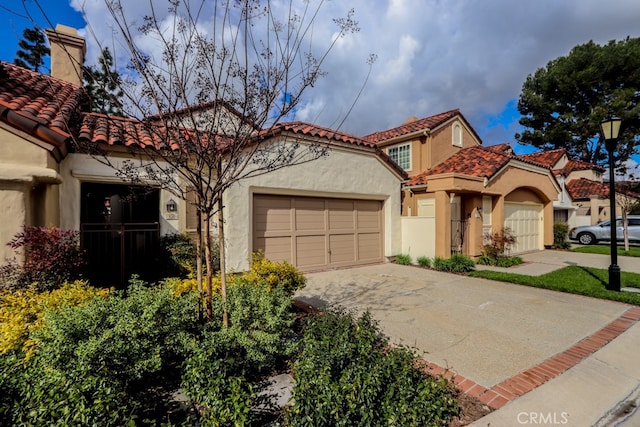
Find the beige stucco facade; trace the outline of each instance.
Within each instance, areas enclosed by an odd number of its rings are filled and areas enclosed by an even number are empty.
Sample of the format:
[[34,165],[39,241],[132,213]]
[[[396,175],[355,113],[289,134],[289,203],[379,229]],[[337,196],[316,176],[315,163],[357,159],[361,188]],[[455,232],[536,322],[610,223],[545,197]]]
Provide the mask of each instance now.
[[[372,151],[344,145],[345,146],[331,146],[328,156],[305,163],[291,166],[256,177],[244,180],[235,184],[224,193],[225,217],[225,233],[227,237],[227,265],[231,271],[241,271],[248,268],[248,260],[252,250],[252,234],[253,194],[265,194],[372,200],[383,201],[384,241],[384,256],[389,257],[400,253],[401,247],[400,200],[402,178],[386,163]],[[307,143],[297,139],[296,143]]]
[[13,250],[5,245],[26,225],[49,226],[59,226],[59,190],[58,185],[62,180],[58,170],[58,165],[48,148],[52,148],[28,135],[14,129],[4,124],[0,124],[0,142],[3,148],[3,154],[0,163],[0,212],[2,212],[2,227],[0,227],[0,260],[10,259],[16,255]]
[[[464,121],[455,118],[432,130],[425,130],[386,141],[378,144],[389,155],[389,148],[410,144],[411,148],[411,163],[410,168],[405,171],[410,175],[418,174],[442,162],[460,150],[460,149],[479,145],[480,143]],[[459,138],[454,141],[454,136],[453,131],[454,127],[458,127],[459,131]]]
[[[547,169],[518,164],[508,165],[490,179],[458,174],[446,174],[429,176],[428,185],[405,190],[403,198],[403,215],[415,216],[419,214],[420,200],[435,199],[435,256],[446,257],[451,256],[452,228],[452,218],[459,218],[466,221],[465,239],[463,253],[473,257],[480,256],[483,248],[483,234],[488,231],[500,233],[505,223],[505,203],[512,203],[542,207],[543,222],[540,249],[553,244],[553,202],[557,197],[559,189],[557,182]],[[452,206],[461,208],[459,214],[452,212]],[[490,198],[490,210],[487,211],[486,197]],[[459,200],[459,205],[451,203],[455,200]]]

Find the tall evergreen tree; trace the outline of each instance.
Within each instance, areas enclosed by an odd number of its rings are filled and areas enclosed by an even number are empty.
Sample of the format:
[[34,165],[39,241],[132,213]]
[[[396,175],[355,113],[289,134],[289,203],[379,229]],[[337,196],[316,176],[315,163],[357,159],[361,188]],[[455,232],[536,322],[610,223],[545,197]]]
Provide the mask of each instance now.
[[84,87],[91,99],[92,111],[105,114],[117,116],[123,116],[121,99],[123,95],[121,87],[122,83],[121,77],[115,68],[113,62],[113,58],[108,48],[105,46],[99,59],[99,67],[92,66],[84,67],[83,73]]
[[638,153],[640,138],[640,38],[628,38],[621,41],[612,41],[604,45],[599,45],[591,41],[573,48],[568,55],[552,60],[543,68],[528,76],[523,86],[518,105],[519,112],[523,115],[519,122],[526,129],[515,137],[521,143],[544,149],[566,148],[571,157],[593,163],[606,164],[607,155],[599,124],[606,116],[615,115],[623,119],[623,128],[616,148],[615,159],[618,168],[623,170],[626,160],[632,155]]
[[44,33],[36,27],[32,28],[28,28],[23,31],[23,38],[19,43],[19,49],[16,53],[16,57],[13,64],[39,72],[44,65],[44,58],[50,55],[50,49],[46,46]]

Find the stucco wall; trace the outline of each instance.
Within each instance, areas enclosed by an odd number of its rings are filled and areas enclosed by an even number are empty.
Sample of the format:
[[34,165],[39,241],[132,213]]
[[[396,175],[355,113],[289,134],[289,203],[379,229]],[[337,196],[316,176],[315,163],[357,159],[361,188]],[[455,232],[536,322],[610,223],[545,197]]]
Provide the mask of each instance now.
[[15,254],[13,250],[6,245],[23,226],[27,215],[27,205],[25,199],[26,190],[24,185],[19,183],[14,183],[0,182],[0,215],[2,219],[2,225],[0,228],[0,264],[4,264],[5,260],[13,258]]
[[26,225],[53,226],[59,225],[59,216],[58,185],[61,180],[57,163],[48,150],[32,142],[31,137],[18,131],[0,125],[0,143],[2,147],[0,154],[0,210],[2,221],[0,225],[0,264],[4,263],[5,259],[14,257],[15,253],[5,245]]
[[252,246],[252,202],[254,193],[262,193],[347,198],[374,199],[383,201],[384,229],[384,256],[392,256],[401,252],[400,196],[401,179],[394,173],[376,156],[369,151],[365,152],[348,148],[332,148],[328,156],[303,164],[291,166],[257,177],[247,179],[235,184],[225,192],[224,198],[225,210],[225,232],[227,239],[227,269],[234,271],[241,271],[248,268],[248,260]]

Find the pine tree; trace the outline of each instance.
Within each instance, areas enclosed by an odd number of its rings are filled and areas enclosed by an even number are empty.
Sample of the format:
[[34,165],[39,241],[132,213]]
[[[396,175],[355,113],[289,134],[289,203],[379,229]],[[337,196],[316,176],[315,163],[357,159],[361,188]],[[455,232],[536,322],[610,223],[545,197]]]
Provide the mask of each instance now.
[[99,67],[92,66],[84,67],[83,73],[84,87],[91,99],[91,111],[116,116],[123,116],[122,105],[120,100],[123,95],[121,87],[122,83],[121,78],[114,66],[113,62],[113,58],[108,48],[105,46],[99,59]]
[[30,69],[37,72],[44,66],[44,57],[49,56],[50,54],[50,50],[45,43],[45,37],[42,31],[35,27],[33,28],[28,28],[23,31],[23,39],[19,43],[20,48],[16,53],[16,57],[14,60],[14,64],[18,66]]

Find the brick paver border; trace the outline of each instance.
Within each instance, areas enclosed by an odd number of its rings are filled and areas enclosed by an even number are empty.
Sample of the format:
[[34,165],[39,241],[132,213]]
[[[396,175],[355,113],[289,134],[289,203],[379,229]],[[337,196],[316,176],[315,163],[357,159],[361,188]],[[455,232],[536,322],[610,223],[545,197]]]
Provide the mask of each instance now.
[[488,389],[468,378],[430,362],[424,360],[423,367],[429,374],[446,378],[452,380],[458,390],[468,395],[476,398],[493,409],[498,409],[520,396],[525,394],[563,373],[606,345],[640,320],[640,307],[632,307],[615,320],[593,334],[583,339],[568,349],[549,358],[536,366],[523,371],[510,378],[499,383]]

